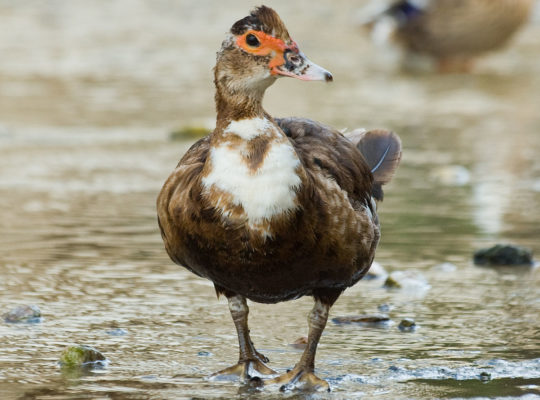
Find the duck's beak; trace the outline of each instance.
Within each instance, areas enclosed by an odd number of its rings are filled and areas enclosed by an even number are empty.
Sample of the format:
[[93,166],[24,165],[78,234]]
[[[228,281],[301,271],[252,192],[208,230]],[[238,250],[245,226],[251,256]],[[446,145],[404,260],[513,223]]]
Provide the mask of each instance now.
[[329,82],[333,81],[333,77],[331,73],[308,59],[303,53],[296,48],[287,48],[283,53],[283,59],[284,61],[281,65],[277,65],[272,68],[272,73],[275,74],[292,77],[302,80],[309,81],[324,81]]

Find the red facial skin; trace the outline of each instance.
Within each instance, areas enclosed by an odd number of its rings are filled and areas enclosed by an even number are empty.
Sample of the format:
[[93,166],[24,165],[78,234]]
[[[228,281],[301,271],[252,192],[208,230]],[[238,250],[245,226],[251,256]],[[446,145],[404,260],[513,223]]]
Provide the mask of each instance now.
[[[245,51],[252,54],[264,56],[274,53],[274,56],[268,65],[272,75],[278,75],[276,74],[287,75],[287,74],[277,68],[285,64],[284,53],[286,50],[290,50],[296,53],[300,52],[295,42],[293,40],[289,46],[283,40],[274,37],[261,31],[250,30],[237,38],[237,45]],[[251,34],[259,39],[260,45],[256,47],[253,47],[247,44],[246,37]]]

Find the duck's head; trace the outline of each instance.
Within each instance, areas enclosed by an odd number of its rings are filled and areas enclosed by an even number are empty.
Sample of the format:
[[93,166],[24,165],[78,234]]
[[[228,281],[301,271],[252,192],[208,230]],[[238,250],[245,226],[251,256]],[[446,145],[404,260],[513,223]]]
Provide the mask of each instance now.
[[217,56],[217,62],[215,70],[216,85],[223,86],[235,93],[247,90],[263,91],[274,82],[277,78],[285,76],[292,77],[307,81],[333,81],[331,73],[310,61],[299,49],[297,45],[291,38],[284,24],[277,13],[272,8],[261,6],[252,11],[250,15],[234,23]]

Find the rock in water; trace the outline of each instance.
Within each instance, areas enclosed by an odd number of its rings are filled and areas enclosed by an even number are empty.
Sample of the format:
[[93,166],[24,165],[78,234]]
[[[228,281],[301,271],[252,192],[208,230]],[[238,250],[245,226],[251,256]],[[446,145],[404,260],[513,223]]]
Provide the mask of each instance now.
[[389,276],[385,281],[384,285],[382,286],[388,289],[400,289],[402,288],[401,284],[394,278],[395,277]]
[[483,382],[487,382],[491,380],[491,374],[488,372],[484,371],[479,374],[479,379]]
[[390,311],[394,308],[392,304],[385,303],[378,305],[378,307],[377,307],[380,312],[386,313]]
[[2,315],[2,317],[6,323],[38,323],[42,321],[40,309],[34,305],[25,305],[21,306],[18,306],[6,313]]
[[113,328],[115,329],[110,329],[104,332],[107,334],[113,336],[123,336],[127,334],[127,332],[125,329],[119,328]]
[[398,326],[398,329],[403,332],[411,332],[415,330],[416,330],[417,326],[414,320],[410,318],[406,318],[402,320]]
[[429,290],[430,286],[425,277],[421,273],[414,271],[393,271],[387,278],[384,283],[383,287],[387,289],[402,289],[410,291],[419,292],[423,292]]
[[477,250],[474,254],[474,262],[476,265],[491,266],[518,265],[524,265],[533,266],[533,259],[531,250],[517,246],[498,244],[490,248]]
[[103,354],[91,346],[81,345],[73,345],[65,349],[62,354],[59,361],[62,368],[72,369],[81,368],[102,368],[106,366],[107,360]]

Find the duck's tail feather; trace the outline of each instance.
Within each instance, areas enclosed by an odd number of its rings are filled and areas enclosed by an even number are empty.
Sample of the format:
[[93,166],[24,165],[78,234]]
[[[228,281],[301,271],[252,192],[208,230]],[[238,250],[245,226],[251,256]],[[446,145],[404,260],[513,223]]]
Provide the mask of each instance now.
[[369,131],[361,130],[355,130],[344,135],[355,144],[364,157],[374,177],[374,183],[372,195],[375,199],[381,201],[383,197],[382,185],[390,182],[399,164],[401,157],[401,141],[397,134],[389,130],[378,129]]

